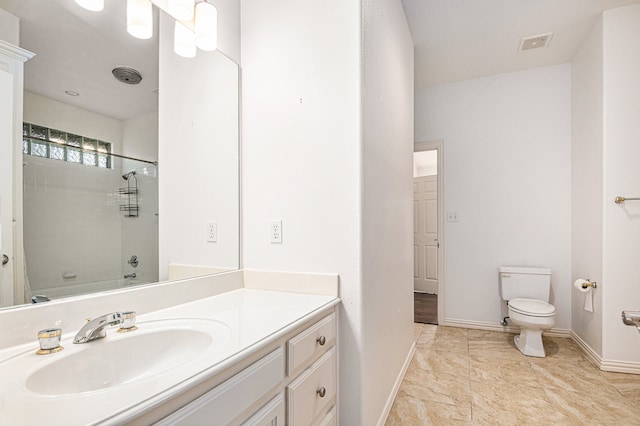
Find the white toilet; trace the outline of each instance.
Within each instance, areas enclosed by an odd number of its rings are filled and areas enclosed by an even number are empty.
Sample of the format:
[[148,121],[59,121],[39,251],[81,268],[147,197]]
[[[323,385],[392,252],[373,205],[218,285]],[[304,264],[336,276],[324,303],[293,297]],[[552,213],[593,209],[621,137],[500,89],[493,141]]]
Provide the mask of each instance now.
[[522,353],[528,356],[545,357],[545,353],[542,340],[542,331],[553,327],[555,320],[555,307],[548,303],[551,285],[551,270],[542,268],[518,267],[499,267],[501,295],[503,300],[508,302],[508,315],[513,324],[520,327],[521,331],[520,335],[514,337],[515,344]]

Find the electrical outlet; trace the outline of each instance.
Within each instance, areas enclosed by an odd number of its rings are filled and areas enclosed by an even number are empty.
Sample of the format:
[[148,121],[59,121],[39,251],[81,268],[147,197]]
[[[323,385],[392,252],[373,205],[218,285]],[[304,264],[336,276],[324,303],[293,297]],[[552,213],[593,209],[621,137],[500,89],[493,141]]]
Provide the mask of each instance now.
[[211,242],[216,243],[217,241],[217,222],[215,221],[211,221],[207,222],[207,242]]
[[278,244],[282,243],[282,220],[277,220],[279,221],[272,221],[270,227],[270,242],[273,244]]

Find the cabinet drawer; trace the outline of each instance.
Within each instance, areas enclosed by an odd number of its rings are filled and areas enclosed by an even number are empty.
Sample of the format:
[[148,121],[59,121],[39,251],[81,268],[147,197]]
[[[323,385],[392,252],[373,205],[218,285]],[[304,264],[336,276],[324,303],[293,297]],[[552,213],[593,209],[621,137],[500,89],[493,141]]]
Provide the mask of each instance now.
[[256,362],[242,371],[184,407],[157,423],[157,425],[179,425],[183,426],[208,424],[215,425],[226,425],[233,421],[242,413],[247,410],[261,398],[281,384],[283,377],[283,370],[284,356],[282,348],[278,349]]
[[289,340],[287,344],[287,374],[292,376],[299,367],[306,366],[329,348],[334,345],[336,337],[335,313],[332,314],[321,320],[296,336]]
[[287,387],[288,424],[293,425],[309,424],[309,422],[317,417],[335,401],[337,376],[336,362],[336,351],[334,346],[323,355],[319,360],[306,370]]

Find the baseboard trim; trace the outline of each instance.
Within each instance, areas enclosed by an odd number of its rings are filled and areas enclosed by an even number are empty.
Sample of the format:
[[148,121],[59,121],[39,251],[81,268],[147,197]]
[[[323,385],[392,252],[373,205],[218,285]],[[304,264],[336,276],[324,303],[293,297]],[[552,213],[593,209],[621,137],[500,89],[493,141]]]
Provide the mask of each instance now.
[[377,424],[379,426],[384,426],[390,413],[400,388],[415,352],[416,346],[416,341],[414,340],[395,383],[389,396],[386,403],[380,418]]
[[624,373],[640,375],[640,362],[635,362],[612,360],[604,359],[596,352],[578,335],[572,331],[571,336],[581,349],[590,362],[599,369],[604,371]]
[[580,348],[583,352],[589,361],[595,366],[600,369],[602,369],[602,363],[603,361],[600,355],[596,352],[578,335],[573,331],[571,331],[571,337],[574,341]]

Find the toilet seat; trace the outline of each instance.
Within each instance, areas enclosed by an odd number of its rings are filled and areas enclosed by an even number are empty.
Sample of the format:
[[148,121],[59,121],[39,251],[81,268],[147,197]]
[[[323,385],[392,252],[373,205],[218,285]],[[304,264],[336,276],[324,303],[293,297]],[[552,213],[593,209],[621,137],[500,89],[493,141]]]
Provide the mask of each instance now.
[[537,317],[552,317],[555,313],[555,306],[541,300],[533,299],[516,298],[508,301],[508,305],[510,309],[519,314]]

